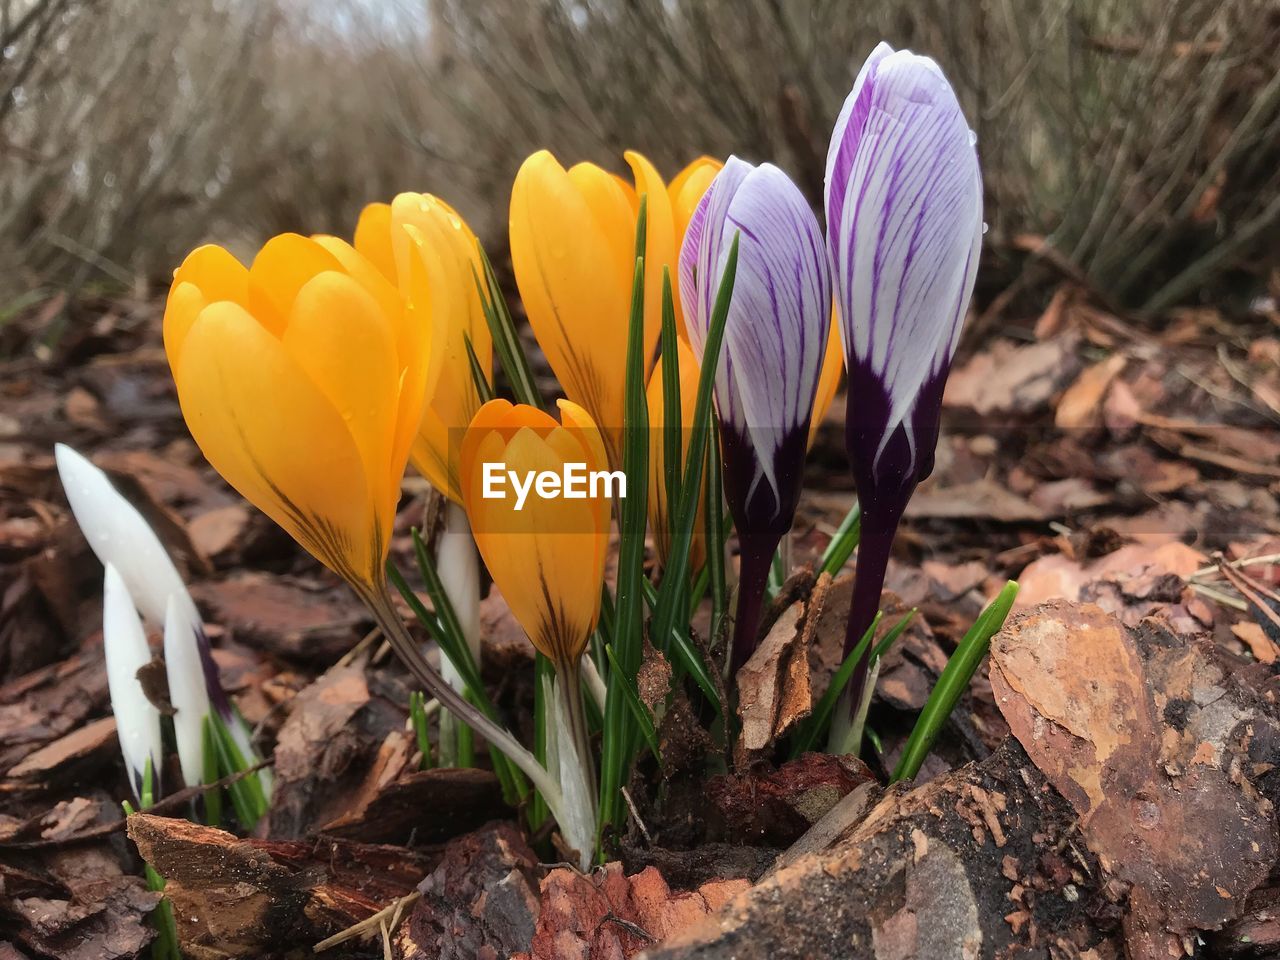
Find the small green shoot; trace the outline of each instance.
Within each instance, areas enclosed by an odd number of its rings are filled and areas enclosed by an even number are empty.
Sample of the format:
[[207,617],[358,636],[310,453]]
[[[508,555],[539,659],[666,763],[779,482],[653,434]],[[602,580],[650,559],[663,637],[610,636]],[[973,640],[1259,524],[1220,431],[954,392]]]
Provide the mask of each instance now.
[[1018,592],[1018,583],[1009,581],[992,603],[986,607],[960,642],[949,660],[919,716],[891,778],[892,782],[914,779],[951,712],[968,686],[977,668],[986,654],[992,639],[1003,626]]

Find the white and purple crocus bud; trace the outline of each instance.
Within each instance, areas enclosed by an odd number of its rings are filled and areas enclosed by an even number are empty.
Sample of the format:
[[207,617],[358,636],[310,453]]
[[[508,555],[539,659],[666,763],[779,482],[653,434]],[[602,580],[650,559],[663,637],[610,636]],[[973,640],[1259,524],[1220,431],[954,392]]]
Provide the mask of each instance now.
[[944,387],[974,285],[983,230],[982,189],[975,142],[953,90],[935,61],[880,43],[864,64],[835,126],[828,154],[825,197],[830,257],[848,373],[846,442],[863,515],[854,596],[848,626],[846,653],[857,643],[876,615],[893,537],[914,488],[932,472]]
[[724,491],[739,537],[741,569],[731,666],[736,671],[754,650],[769,568],[781,538],[791,527],[799,497],[812,407],[828,334],[832,301],[829,268],[818,221],[801,192],[781,170],[767,163],[756,167],[732,156],[698,204],[684,238],[679,267],[680,290],[692,345],[701,360],[717,293],[735,234],[739,239],[737,269],[715,386],[724,468]]

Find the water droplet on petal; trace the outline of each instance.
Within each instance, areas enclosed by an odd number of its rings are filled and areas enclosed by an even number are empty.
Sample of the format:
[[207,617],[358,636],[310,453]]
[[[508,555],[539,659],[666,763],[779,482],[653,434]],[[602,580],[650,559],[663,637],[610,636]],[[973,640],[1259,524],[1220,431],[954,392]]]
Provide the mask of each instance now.
[[971,145],[976,145],[978,137],[975,131],[971,129],[969,132],[969,141]]
[[986,235],[989,229],[989,224],[984,221],[981,228],[981,234]]

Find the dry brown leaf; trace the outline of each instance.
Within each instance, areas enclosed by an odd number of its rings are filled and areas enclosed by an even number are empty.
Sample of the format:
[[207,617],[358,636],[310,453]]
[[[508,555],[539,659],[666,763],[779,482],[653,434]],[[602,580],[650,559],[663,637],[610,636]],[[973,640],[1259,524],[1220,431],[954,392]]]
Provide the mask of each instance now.
[[963,367],[953,372],[946,386],[944,400],[945,406],[971,409],[979,415],[1006,414],[1029,416],[1047,407],[1051,399],[1074,380],[1081,367],[1077,349],[1081,338],[1074,331],[1052,339],[1018,347],[1008,341],[998,341],[990,349],[977,354]]
[[1140,543],[1130,544],[1095,560],[1083,563],[1060,554],[1051,554],[1033,561],[1019,576],[1020,589],[1016,605],[1026,608],[1054,598],[1079,599],[1081,589],[1090,582],[1110,578],[1128,579],[1148,571],[1171,574],[1185,580],[1205,565],[1208,557],[1178,540],[1160,543]]
[[1054,423],[1060,429],[1083,429],[1097,426],[1101,420],[1103,400],[1111,384],[1127,365],[1127,358],[1122,354],[1114,354],[1105,360],[1101,361],[1086,369],[1071,387],[1067,389],[1059,400],[1055,413]]
[[1244,621],[1232,625],[1230,629],[1235,636],[1247,645],[1255,659],[1264,664],[1273,664],[1280,655],[1280,649],[1265,633],[1259,624],[1249,621]]
[[987,519],[1010,523],[1042,521],[1047,518],[1043,510],[1009,490],[1006,486],[989,477],[972,482],[948,487],[926,485],[912,498],[906,510],[907,518],[964,519]]

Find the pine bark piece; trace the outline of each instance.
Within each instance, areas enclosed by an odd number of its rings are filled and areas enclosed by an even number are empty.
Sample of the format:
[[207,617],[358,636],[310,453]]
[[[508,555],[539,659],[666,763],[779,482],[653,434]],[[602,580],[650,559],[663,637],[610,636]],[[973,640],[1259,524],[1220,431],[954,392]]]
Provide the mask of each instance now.
[[1015,742],[1010,741],[988,759],[941,776],[918,788],[894,787],[834,849],[807,854],[731,900],[720,912],[643,955],[646,960],[802,960],[818,957],[864,960],[971,959],[1054,956],[1111,960],[1118,956],[1118,926],[1110,899],[1089,880],[1101,871],[1086,849],[1073,844],[1075,813],[1048,785]]
[[305,948],[372,915],[397,898],[406,895],[439,858],[435,853],[331,841],[293,842],[242,840],[226,832],[181,820],[138,814],[128,819],[128,832],[145,860],[166,878],[165,894],[173,903],[183,955],[190,960],[226,960],[248,956],[266,960]]
[[672,891],[660,872],[651,866],[627,877],[621,863],[613,862],[587,876],[566,867],[553,870],[541,883],[541,911],[529,953],[516,954],[511,960],[624,960],[639,953],[648,944],[674,936],[700,921],[749,886],[748,880],[736,878],[710,880],[693,891]]
[[396,955],[403,960],[501,960],[530,947],[539,911],[537,858],[513,824],[508,822],[492,824],[450,842],[440,863],[418,888],[422,895],[395,934]]
[[731,841],[783,847],[792,843],[830,811],[842,798],[873,778],[865,764],[855,757],[807,753],[773,770],[762,766],[743,773],[718,776],[708,784],[707,794],[723,821],[726,834]]
[[1036,764],[1079,813],[1083,839],[1098,856],[1106,875],[1131,887],[1126,925],[1130,950],[1135,960],[1157,960],[1193,940],[1196,931],[1215,930],[1241,915],[1247,896],[1269,876],[1280,846],[1268,775],[1280,748],[1280,726],[1273,706],[1244,684],[1213,646],[1189,641],[1155,617],[1132,629],[1094,605],[1051,602],[1017,618],[993,643],[991,679],[996,699],[1011,729]]

